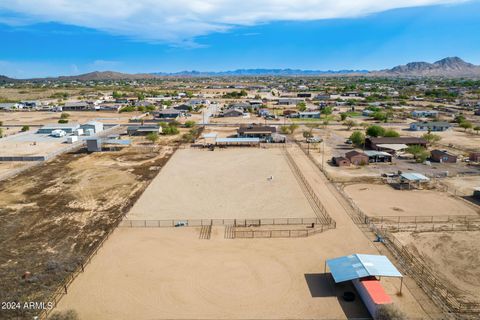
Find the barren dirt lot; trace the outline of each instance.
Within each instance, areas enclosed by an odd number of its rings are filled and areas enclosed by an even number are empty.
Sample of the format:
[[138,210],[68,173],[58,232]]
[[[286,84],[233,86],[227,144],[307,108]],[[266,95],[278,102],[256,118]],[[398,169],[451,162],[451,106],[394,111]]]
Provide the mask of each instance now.
[[[329,276],[323,275],[324,258],[346,254],[363,248],[362,244],[350,243],[338,243],[338,236],[333,232],[327,232],[308,238],[267,240],[263,239],[224,239],[222,226],[213,229],[212,239],[200,241],[196,228],[118,228],[83,274],[77,278],[59,304],[58,310],[75,309],[82,320],[133,319],[323,319],[368,318],[368,314],[362,304],[344,302],[340,297],[350,284],[339,285],[335,291]],[[421,313],[407,291],[401,298],[395,295],[400,285],[398,279],[382,279],[382,283],[395,302],[402,303],[402,307],[413,318]],[[332,246],[335,241],[339,245]]]
[[406,245],[428,263],[435,271],[439,277],[443,279],[449,288],[455,291],[468,301],[473,301],[480,303],[480,261],[480,231],[468,231],[463,232],[438,232],[416,233],[395,233],[395,237],[403,244]]
[[388,185],[378,184],[353,184],[345,187],[345,191],[364,212],[370,216],[423,216],[456,215],[477,215],[478,208],[443,192],[424,190],[396,190]]
[[479,187],[480,187],[480,176],[464,176],[462,177],[455,177],[443,179],[442,182],[448,186],[449,188],[457,190],[461,196],[462,195],[470,196],[473,194],[474,188]]
[[[54,160],[28,170],[13,178],[0,182],[0,281],[2,288],[0,292],[0,301],[47,301],[51,293],[68,274],[77,267],[78,263],[124,215],[158,171],[164,165],[172,151],[172,147],[164,147],[160,153],[149,151],[149,148],[136,148],[130,147],[121,151],[90,154],[80,152],[61,155]],[[23,319],[28,314],[16,313],[0,310],[0,319],[8,319],[18,315]],[[33,275],[26,280],[22,280],[22,275],[28,271]]]
[[310,206],[294,176],[283,154],[281,149],[238,148],[211,151],[191,149],[179,150],[147,189],[129,213],[127,218],[140,220],[234,218],[242,219],[311,217],[315,217],[315,213]]

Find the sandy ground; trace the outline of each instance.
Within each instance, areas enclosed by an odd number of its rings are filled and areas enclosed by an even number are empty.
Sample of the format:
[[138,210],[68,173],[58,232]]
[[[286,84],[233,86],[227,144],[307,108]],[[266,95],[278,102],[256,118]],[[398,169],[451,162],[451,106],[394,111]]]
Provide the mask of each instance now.
[[423,216],[456,215],[477,215],[474,205],[470,205],[445,193],[435,191],[423,190],[396,190],[387,185],[375,184],[353,184],[345,187],[345,191],[364,212],[370,216]]
[[[75,309],[82,320],[125,319],[337,319],[368,317],[363,307],[346,303],[338,298],[344,291],[352,289],[337,284],[335,291],[322,273],[325,259],[353,253],[379,254],[376,245],[353,222],[338,199],[326,184],[326,180],[299,150],[292,150],[292,154],[329,213],[337,221],[337,228],[308,238],[280,239],[224,239],[224,227],[213,227],[211,240],[199,240],[199,228],[118,228],[83,273],[71,285],[68,293],[60,302],[58,310]],[[419,304],[405,285],[402,296],[396,295],[400,285],[398,279],[382,279],[382,283],[396,305],[407,314],[409,319],[425,318],[425,303]],[[191,153],[199,150],[180,150],[179,157],[174,156],[162,172],[168,172],[152,183],[159,185],[174,181],[170,175],[177,172],[171,168],[183,168],[189,172],[193,170],[185,166],[186,158],[192,158]],[[232,150],[241,163],[246,158],[252,158],[251,150]],[[267,160],[260,152],[257,157],[276,166],[275,153],[269,155]],[[208,162],[195,157],[188,164],[200,163],[205,166]],[[264,215],[263,210],[270,212],[269,208],[261,207],[256,212],[257,217]],[[208,158],[216,152],[198,153]],[[175,205],[181,208],[186,204],[179,200]],[[184,190],[179,186],[175,186],[175,190]],[[299,185],[294,181],[289,181],[293,185]],[[162,191],[156,190],[157,197]],[[204,192],[200,189],[194,192]]]
[[480,176],[467,176],[463,177],[458,177],[448,178],[441,180],[444,184],[445,184],[451,189],[457,190],[459,193],[465,195],[470,196],[473,194],[474,188],[479,187],[480,187]]
[[1,180],[10,175],[12,171],[17,170],[18,170],[31,166],[35,164],[34,162],[0,162],[0,180]]
[[439,232],[417,233],[395,233],[395,237],[403,244],[407,246],[419,254],[428,264],[432,266],[436,273],[448,283],[451,288],[467,299],[480,303],[480,292],[478,289],[480,286],[480,247],[478,244],[480,241],[480,231],[470,231],[466,232]]
[[[188,149],[177,151],[171,160],[150,185],[128,215],[128,219],[155,220],[169,219],[254,218],[279,218],[314,217],[315,215],[286,161],[281,149],[239,148],[233,148],[213,151]],[[269,180],[269,176],[273,176],[273,180]]]
[[[85,272],[79,276],[60,303],[58,309],[76,309],[82,320],[101,319],[338,319],[368,317],[368,313],[362,305],[343,302],[338,296],[348,287],[340,286],[335,290],[330,278],[322,274],[324,261],[328,257],[344,254],[363,248],[362,244],[340,243],[335,246],[328,245],[338,238],[334,233],[327,232],[313,237],[300,239],[252,240],[224,240],[222,227],[217,227],[210,240],[199,240],[196,228],[176,229],[139,229],[121,228],[117,230]],[[399,280],[387,279],[382,282],[395,301],[408,299],[408,294],[399,299],[396,295],[399,285]]]

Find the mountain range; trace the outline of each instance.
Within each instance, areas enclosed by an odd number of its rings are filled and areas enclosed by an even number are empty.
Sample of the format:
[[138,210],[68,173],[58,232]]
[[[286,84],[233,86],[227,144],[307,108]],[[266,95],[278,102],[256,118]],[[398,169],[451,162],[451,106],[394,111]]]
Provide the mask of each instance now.
[[[30,79],[25,79],[22,81],[90,81],[113,80],[130,80],[153,79],[164,77],[204,77],[227,76],[331,76],[367,76],[390,77],[433,77],[456,78],[462,77],[475,78],[480,78],[480,66],[469,63],[457,57],[448,57],[433,63],[423,62],[412,62],[392,68],[378,71],[358,70],[323,71],[319,70],[279,69],[241,69],[230,71],[212,72],[190,71],[186,71],[171,73],[162,73],[164,72],[131,74],[109,71],[105,71],[101,72],[97,71],[80,75]],[[13,79],[0,75],[0,83],[13,82],[22,80]]]

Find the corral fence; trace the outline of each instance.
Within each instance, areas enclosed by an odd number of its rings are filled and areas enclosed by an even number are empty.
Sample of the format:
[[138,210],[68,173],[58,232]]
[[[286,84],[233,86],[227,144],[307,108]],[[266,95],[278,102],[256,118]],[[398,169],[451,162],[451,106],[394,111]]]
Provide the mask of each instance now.
[[325,208],[318,197],[308,181],[301,171],[293,158],[289,153],[287,148],[285,148],[284,151],[288,162],[294,174],[301,182],[311,200],[315,206],[319,211],[315,210],[318,218],[322,220],[322,223],[326,225],[335,224],[335,221],[330,217]]
[[269,218],[265,219],[181,219],[159,220],[122,220],[119,225],[119,227],[130,228],[157,228],[186,227],[218,226],[247,227],[273,226],[278,225],[322,225],[322,220],[318,218]]
[[[69,286],[76,278],[80,273],[84,272],[86,266],[91,262],[94,257],[103,246],[117,227],[119,227],[123,220],[119,220],[114,223],[99,242],[93,246],[91,250],[86,253],[82,262],[78,263],[77,268],[72,272],[65,277],[60,283],[57,288],[50,296],[48,301],[53,303],[53,308],[49,309],[45,309],[41,311],[38,315],[38,320],[42,320],[47,319],[51,312],[56,308],[58,303],[63,296],[67,294]],[[174,152],[175,152],[177,148],[174,148]]]
[[383,238],[385,244],[389,250],[397,259],[404,274],[411,276],[430,298],[441,308],[448,313],[453,313],[459,315],[475,315],[480,313],[480,303],[467,301],[445,285],[443,280],[440,279],[435,271],[412,251],[397,240],[390,231],[378,229],[373,223],[371,225],[372,230]]
[[314,228],[298,229],[276,230],[233,230],[233,238],[246,238],[248,239],[253,238],[295,238],[308,237],[331,229],[335,229],[335,224],[327,225],[323,225],[321,224]]
[[472,215],[458,216],[451,215],[447,216],[391,216],[369,217],[366,218],[367,223],[375,225],[376,228],[385,229],[394,232],[430,232],[453,231],[469,231],[480,230],[480,216]]
[[49,302],[52,302],[54,307],[51,309],[46,309],[41,312],[38,316],[38,320],[46,319],[52,311],[56,308],[58,303],[63,296],[68,293],[68,288],[80,273],[84,272],[85,266],[89,264],[93,258],[103,246],[115,229],[119,225],[120,221],[111,227],[111,228],[101,240],[98,244],[93,247],[90,251],[85,254],[85,258],[82,262],[78,264],[77,268],[72,272],[60,283],[58,287],[49,298]]

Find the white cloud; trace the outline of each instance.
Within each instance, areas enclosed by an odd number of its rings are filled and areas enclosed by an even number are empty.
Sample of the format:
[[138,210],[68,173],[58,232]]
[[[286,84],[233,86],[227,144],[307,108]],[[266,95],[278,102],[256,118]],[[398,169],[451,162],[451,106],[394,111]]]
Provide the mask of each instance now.
[[2,19],[0,13],[0,21],[8,23],[57,22],[96,29],[141,40],[166,42],[179,45],[186,44],[194,44],[195,37],[217,32],[225,32],[236,26],[249,26],[261,23],[283,20],[312,20],[355,17],[397,8],[431,5],[461,3],[469,0],[174,0],[42,0],[39,4],[39,0],[1,0],[0,9],[19,14],[21,18],[15,19],[10,17]]

